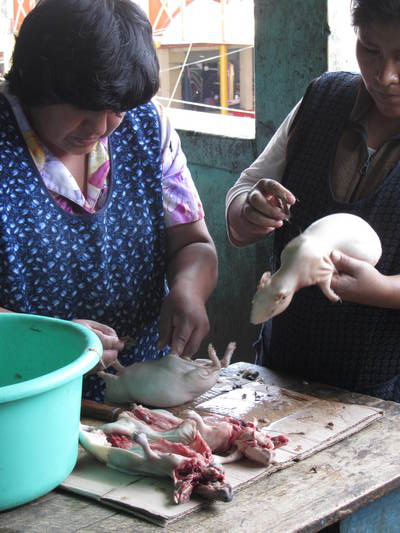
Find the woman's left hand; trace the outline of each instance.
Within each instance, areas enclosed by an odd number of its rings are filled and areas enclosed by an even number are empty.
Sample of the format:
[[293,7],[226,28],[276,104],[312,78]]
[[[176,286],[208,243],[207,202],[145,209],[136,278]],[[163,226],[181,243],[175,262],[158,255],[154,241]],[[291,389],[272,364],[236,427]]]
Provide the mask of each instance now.
[[383,275],[372,265],[364,261],[353,258],[335,250],[331,255],[332,262],[338,271],[332,275],[331,288],[342,300],[365,305],[369,305],[381,307],[388,307],[386,298],[388,281],[388,277]]
[[161,349],[170,344],[172,352],[184,357],[192,357],[197,351],[203,338],[208,334],[210,327],[204,302],[201,298],[197,298],[187,290],[175,288],[168,295],[164,301],[161,309],[159,326],[160,336],[158,343],[158,348]]

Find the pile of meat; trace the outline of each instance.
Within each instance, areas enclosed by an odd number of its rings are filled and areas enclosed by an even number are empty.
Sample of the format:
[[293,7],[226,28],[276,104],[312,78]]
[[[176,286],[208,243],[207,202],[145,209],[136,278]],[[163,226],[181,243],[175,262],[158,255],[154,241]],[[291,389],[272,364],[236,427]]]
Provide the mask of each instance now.
[[158,409],[149,409],[136,404],[131,410],[122,412],[116,422],[105,424],[98,428],[82,425],[80,431],[80,443],[100,461],[115,469],[130,473],[139,472],[157,476],[167,476],[173,479],[175,503],[181,503],[190,499],[192,493],[211,500],[232,501],[232,490],[225,478],[225,473],[222,464],[245,457],[267,466],[272,462],[274,449],[286,444],[288,440],[285,435],[271,436],[257,428],[257,421],[247,422],[228,417],[216,415],[201,416],[193,411],[187,411],[179,418],[164,410]]

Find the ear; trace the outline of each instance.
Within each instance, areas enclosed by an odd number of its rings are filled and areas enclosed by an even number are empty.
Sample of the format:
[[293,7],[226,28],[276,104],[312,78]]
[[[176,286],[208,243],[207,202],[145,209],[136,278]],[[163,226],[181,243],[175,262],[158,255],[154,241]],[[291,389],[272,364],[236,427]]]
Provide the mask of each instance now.
[[271,277],[271,272],[269,271],[265,272],[264,272],[258,284],[257,288],[263,288],[270,284]]

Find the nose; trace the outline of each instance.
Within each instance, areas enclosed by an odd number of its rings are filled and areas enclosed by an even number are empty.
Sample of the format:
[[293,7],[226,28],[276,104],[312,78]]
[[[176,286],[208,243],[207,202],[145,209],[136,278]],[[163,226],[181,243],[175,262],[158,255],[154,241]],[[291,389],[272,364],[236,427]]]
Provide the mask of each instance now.
[[389,58],[382,63],[377,73],[376,77],[380,84],[384,86],[388,86],[394,84],[398,84],[400,81],[400,68],[398,62],[393,60]]
[[101,137],[106,134],[107,130],[107,119],[108,113],[105,111],[93,111],[88,114],[86,118],[86,126],[90,135],[97,136]]

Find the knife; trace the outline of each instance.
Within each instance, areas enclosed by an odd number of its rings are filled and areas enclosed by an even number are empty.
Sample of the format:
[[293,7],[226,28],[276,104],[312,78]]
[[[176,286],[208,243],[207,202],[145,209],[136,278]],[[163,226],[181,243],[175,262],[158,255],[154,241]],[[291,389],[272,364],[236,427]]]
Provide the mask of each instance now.
[[81,417],[92,418],[108,422],[112,422],[117,420],[120,413],[121,413],[127,409],[119,407],[108,405],[90,400],[84,399],[81,403]]

